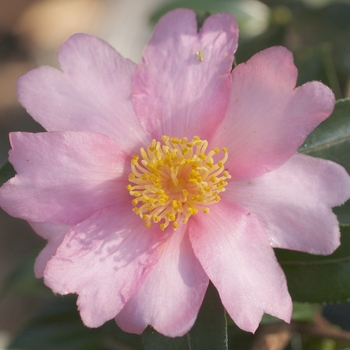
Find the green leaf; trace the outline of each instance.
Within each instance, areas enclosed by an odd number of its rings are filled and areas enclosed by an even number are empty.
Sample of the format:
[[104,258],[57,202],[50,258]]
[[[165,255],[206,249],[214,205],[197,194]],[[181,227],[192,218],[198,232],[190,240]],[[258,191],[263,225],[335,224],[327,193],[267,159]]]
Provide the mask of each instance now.
[[[350,98],[337,101],[332,115],[317,127],[307,138],[304,144],[300,147],[299,152],[313,156],[331,160],[345,167],[349,174],[350,172]],[[350,224],[350,200],[345,205],[334,209],[334,211],[337,215],[338,219],[341,224]]]
[[342,244],[332,255],[324,256],[314,255],[286,250],[275,249],[276,255],[287,277],[288,287],[290,293],[294,301],[316,303],[344,301],[350,298],[350,226],[342,226],[341,231],[342,235],[341,240]]
[[227,350],[227,327],[225,315],[225,311],[215,287],[210,283],[201,308],[196,321],[189,333],[182,337],[172,338],[166,337],[158,333],[150,327],[144,331],[142,338],[145,350],[161,350],[165,349],[170,350],[205,350],[209,349],[214,350]]
[[350,98],[342,99],[337,101],[332,115],[317,127],[307,138],[304,143],[300,148],[299,151],[305,154],[335,161],[344,166],[350,173],[350,159],[349,155],[350,139]]
[[0,166],[0,186],[11,178],[15,176],[15,171],[12,165],[7,161]]
[[26,327],[13,339],[12,343],[8,346],[7,350],[36,350],[40,349],[51,350],[112,350],[119,349],[142,350],[141,337],[133,334],[126,333],[119,329],[114,321],[108,322],[100,328],[94,329],[88,328],[84,326],[77,310],[75,295],[74,296],[58,297],[52,302],[48,303],[46,307],[32,319]]
[[225,310],[221,302],[220,296],[214,286],[210,283],[205,297],[196,322],[193,327],[189,332],[191,345],[191,350],[211,349],[216,350],[222,350],[227,349],[227,326],[225,314]]

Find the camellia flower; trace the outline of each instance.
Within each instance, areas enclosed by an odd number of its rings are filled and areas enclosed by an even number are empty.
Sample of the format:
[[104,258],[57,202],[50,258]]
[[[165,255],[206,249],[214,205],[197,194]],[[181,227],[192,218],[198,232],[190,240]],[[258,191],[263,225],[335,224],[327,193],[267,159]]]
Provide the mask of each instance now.
[[47,131],[42,133],[11,133],[10,160],[18,174],[0,189],[0,206],[11,215],[29,221],[38,234],[49,242],[36,260],[35,271],[56,294],[77,293],[80,315],[87,326],[96,327],[113,318],[122,329],[128,332],[141,333],[148,324],[167,336],[181,336],[190,329],[196,318],[210,280],[215,286],[227,311],[238,326],[247,331],[255,331],[263,314],[268,313],[289,322],[292,306],[283,272],[274,255],[273,247],[292,249],[317,254],[331,254],[339,244],[339,227],[331,207],[341,204],[350,197],[350,178],[342,167],[332,162],[299,154],[297,150],[311,131],[332,113],[334,105],[334,94],[320,82],[311,82],[296,88],[297,71],[290,52],[282,47],[274,47],[260,52],[230,72],[238,38],[237,24],[231,14],[217,14],[209,17],[198,33],[195,15],[191,10],[179,9],[166,14],[158,24],[138,66],[121,56],[103,41],[84,34],[73,35],[60,49],[58,58],[63,72],[47,67],[36,68],[19,79],[18,88],[20,102]]

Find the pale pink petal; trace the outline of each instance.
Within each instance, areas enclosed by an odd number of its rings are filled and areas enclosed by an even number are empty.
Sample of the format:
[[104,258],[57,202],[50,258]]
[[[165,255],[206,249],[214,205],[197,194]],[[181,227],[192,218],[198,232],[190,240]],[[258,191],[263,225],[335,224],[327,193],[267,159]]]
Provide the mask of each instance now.
[[152,326],[159,332],[170,337],[181,336],[190,330],[196,319],[200,306],[202,303],[209,280],[194,254],[188,237],[187,226],[183,225],[173,232],[171,237],[164,245],[164,251],[158,263],[148,275],[139,290],[131,297],[122,310],[116,317],[116,322],[124,331],[141,334],[148,324]]
[[189,224],[190,237],[194,251],[206,273],[217,289],[227,311],[237,325],[244,330],[254,332],[258,326],[264,312],[290,322],[292,303],[288,292],[284,274],[276,259],[267,237],[259,222],[253,214],[233,203],[222,200],[221,202],[211,207],[209,214],[200,213],[193,217]]
[[342,167],[330,161],[297,154],[280,168],[258,178],[250,180],[231,182],[222,196],[243,206],[258,218],[268,236],[273,247],[284,248],[318,254],[331,254],[339,245],[339,229],[337,219],[330,208],[344,203],[350,196],[350,177]]
[[12,133],[10,137],[12,146],[9,159],[18,174],[0,188],[0,206],[11,215],[30,221],[41,222],[48,222],[66,225],[76,224],[93,214],[97,210],[130,200],[130,196],[125,188],[127,184],[127,175],[124,168],[126,160],[129,156],[113,141],[104,135],[90,132],[52,132],[35,134],[27,133]]
[[78,130],[100,132],[109,136],[127,149],[135,149],[148,140],[142,129],[133,109],[131,98],[132,79],[136,65],[130,61],[121,57],[114,49],[101,40],[85,34],[75,34],[64,43],[60,49],[58,57],[63,73],[50,67],[42,67],[33,70],[21,77],[18,82],[18,93],[20,102],[27,110],[29,114],[49,131],[55,131]]
[[69,231],[70,227],[65,225],[60,225],[49,223],[41,223],[29,222],[30,225],[35,232],[42,237],[48,240],[48,242],[44,249],[40,253],[36,259],[34,267],[35,276],[38,278],[42,278],[48,261],[49,261],[56,252],[58,247],[59,247],[68,231]]
[[292,54],[286,49],[282,47],[273,47],[260,52],[245,63],[238,65],[232,72],[232,90],[230,103],[225,119],[218,129],[213,142],[213,146],[223,146],[229,149],[229,159],[226,164],[233,178],[238,179],[246,179],[256,177],[279,167],[295,153],[306,137],[314,128],[331,114],[334,106],[334,96],[331,90],[320,82],[311,82],[295,89],[297,70],[293,63]]
[[157,24],[153,36],[144,51],[142,61],[136,70],[133,87],[133,99],[135,110],[145,128],[153,137],[158,139],[163,135],[182,137],[198,135],[203,138],[209,138],[224,115],[228,103],[230,88],[230,79],[229,74],[232,67],[233,56],[237,46],[238,36],[238,30],[236,22],[231,14],[218,14],[208,17],[198,34],[195,12],[185,9],[179,9],[167,13]]
[[115,317],[133,293],[138,289],[145,277],[158,260],[160,253],[159,247],[165,236],[159,228],[147,229],[144,224],[128,207],[111,207],[98,212],[74,228],[68,233],[54,256],[48,263],[44,275],[45,283],[56,293],[62,294],[75,293],[79,294],[78,305],[84,324],[90,327],[99,327],[105,322]]

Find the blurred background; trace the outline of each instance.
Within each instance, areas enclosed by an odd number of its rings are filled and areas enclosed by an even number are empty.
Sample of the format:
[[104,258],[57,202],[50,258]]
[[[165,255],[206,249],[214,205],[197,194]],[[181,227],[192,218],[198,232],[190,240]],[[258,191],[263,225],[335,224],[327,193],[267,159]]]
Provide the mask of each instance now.
[[[237,63],[245,61],[255,53],[267,47],[275,45],[283,45],[292,50],[299,70],[298,85],[311,80],[320,80],[332,88],[337,98],[350,97],[350,1],[320,0],[266,1],[248,0],[189,0],[185,1],[157,0],[0,0],[0,163],[5,162],[9,148],[8,133],[12,131],[41,131],[41,127],[33,121],[17,101],[16,90],[16,82],[19,76],[40,65],[57,66],[56,54],[59,47],[72,33],[81,32],[93,34],[107,41],[124,56],[136,62],[140,61],[143,48],[151,34],[153,26],[162,14],[175,7],[190,7],[197,11],[199,19],[216,12],[232,12],[238,21],[240,29],[240,43],[236,58]],[[0,350],[5,349],[8,342],[46,302],[50,302],[53,294],[43,286],[41,281],[33,278],[33,260],[45,242],[34,234],[26,223],[9,217],[4,212],[0,213]],[[294,345],[288,345],[293,350],[303,349],[296,339]]]

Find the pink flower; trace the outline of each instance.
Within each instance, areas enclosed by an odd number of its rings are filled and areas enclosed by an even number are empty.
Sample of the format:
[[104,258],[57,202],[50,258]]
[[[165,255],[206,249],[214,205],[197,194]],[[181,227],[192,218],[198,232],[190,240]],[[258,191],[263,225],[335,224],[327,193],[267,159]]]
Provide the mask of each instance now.
[[329,254],[339,246],[339,227],[331,207],[341,204],[350,197],[350,178],[344,169],[335,163],[298,154],[297,150],[309,133],[333,112],[334,96],[328,88],[319,82],[311,82],[295,89],[297,74],[290,52],[282,47],[274,47],[260,52],[230,72],[238,36],[237,24],[229,13],[210,16],[198,33],[194,12],[181,9],[169,13],[160,20],[138,66],[122,57],[107,44],[91,36],[80,34],[72,36],[60,49],[58,58],[63,72],[49,67],[39,67],[19,79],[18,88],[20,101],[28,111],[48,132],[33,134],[20,132],[11,134],[10,160],[18,174],[0,189],[0,205],[11,215],[29,221],[38,234],[49,242],[36,260],[35,271],[56,294],[78,293],[78,307],[86,326],[96,327],[113,318],[124,331],[141,333],[148,324],[167,336],[181,336],[190,329],[195,320],[210,279],[216,287],[227,311],[238,326],[247,331],[255,331],[264,312],[290,321],[292,305],[283,272],[274,255],[273,247],[292,249],[317,254]]

